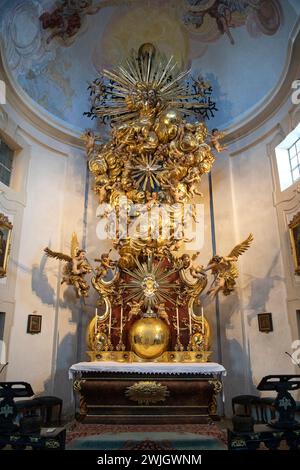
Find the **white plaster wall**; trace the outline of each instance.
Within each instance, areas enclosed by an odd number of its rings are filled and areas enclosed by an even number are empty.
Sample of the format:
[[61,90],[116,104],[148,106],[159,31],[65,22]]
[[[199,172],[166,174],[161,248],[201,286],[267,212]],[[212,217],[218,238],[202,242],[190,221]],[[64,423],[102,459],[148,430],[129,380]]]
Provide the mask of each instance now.
[[[53,332],[55,317],[55,311],[52,305],[43,305],[43,300],[37,296],[38,282],[37,273],[42,274],[39,270],[44,247],[51,241],[53,246],[60,246],[60,232],[63,203],[63,187],[66,163],[66,157],[58,156],[34,144],[32,151],[32,157],[29,170],[27,203],[24,213],[18,267],[17,285],[15,295],[16,302],[14,320],[11,338],[11,342],[16,346],[11,349],[9,357],[8,380],[28,380],[37,392],[43,390],[44,383],[51,375],[51,369]],[[42,333],[35,335],[26,334],[27,316],[35,311],[42,316]],[[54,275],[48,281],[56,283]]]
[[[282,249],[284,244],[289,251],[287,232],[279,222],[274,195],[275,187],[273,169],[269,156],[269,145],[286,120],[291,104],[289,99],[276,115],[255,132],[229,146],[228,151],[219,156],[213,171],[217,249],[218,253],[227,255],[235,245],[245,239],[251,231],[254,235],[254,241],[251,247],[240,259],[238,264],[240,273],[236,292],[228,297],[220,296],[222,360],[228,372],[225,379],[226,413],[231,414],[231,398],[236,395],[247,393],[258,393],[256,387],[264,375],[279,374],[298,373],[285,352],[292,352],[291,346],[292,340],[299,336],[299,331],[295,331],[295,322],[290,322],[290,315],[296,317],[295,304],[292,313],[288,308],[287,276],[293,268],[284,257]],[[257,313],[272,312],[274,331],[267,334],[258,331]],[[300,301],[298,293],[298,306]]]
[[[75,230],[82,245],[84,234],[84,218],[86,175],[86,159],[83,151],[67,145],[48,137],[35,128],[25,119],[19,116],[7,104],[6,109],[9,119],[13,120],[24,142],[31,150],[23,158],[27,159],[27,175],[21,216],[17,211],[14,220],[14,238],[18,241],[13,245],[7,284],[10,285],[11,274],[16,270],[14,289],[10,288],[9,294],[2,288],[0,303],[8,297],[11,308],[2,307],[8,312],[9,335],[8,342],[8,364],[5,380],[23,380],[31,383],[35,393],[54,394],[64,399],[64,412],[70,415],[73,410],[71,384],[68,378],[68,369],[70,365],[82,359],[81,355],[81,323],[85,315],[85,309],[81,302],[77,301],[71,288],[65,285],[60,286],[62,265],[57,261],[45,257],[43,250],[48,245],[54,250],[70,254],[70,243],[72,234]],[[42,315],[42,330],[40,334],[32,335],[26,332],[28,315],[34,313]],[[13,212],[14,207],[6,212]]]

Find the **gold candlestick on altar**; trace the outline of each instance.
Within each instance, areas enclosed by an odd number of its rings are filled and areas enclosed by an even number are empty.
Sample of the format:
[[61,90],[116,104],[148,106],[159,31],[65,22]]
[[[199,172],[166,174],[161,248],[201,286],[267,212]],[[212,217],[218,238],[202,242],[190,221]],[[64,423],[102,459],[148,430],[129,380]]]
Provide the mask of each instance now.
[[123,351],[125,350],[125,346],[123,343],[123,304],[121,305],[120,316],[120,331],[119,342],[116,347],[116,350],[119,351]]
[[201,326],[202,334],[204,335],[205,330],[204,327],[204,318],[203,305],[201,308]]
[[188,309],[189,317],[189,341],[187,346],[187,350],[190,351],[192,350],[192,318],[190,309]]
[[177,339],[175,347],[175,351],[183,351],[184,349],[182,344],[180,340],[180,328],[179,317],[179,313],[178,306],[176,306],[176,319],[177,335]]
[[123,323],[123,304],[121,305],[120,318],[120,335],[122,339]]
[[112,311],[110,308],[109,317],[108,330],[108,334],[107,343],[105,347],[105,351],[111,351],[113,350],[113,346],[111,341],[111,337],[112,319]]
[[94,330],[96,336],[98,332],[98,315],[97,308],[96,306],[95,313],[95,323],[94,327],[95,331]]

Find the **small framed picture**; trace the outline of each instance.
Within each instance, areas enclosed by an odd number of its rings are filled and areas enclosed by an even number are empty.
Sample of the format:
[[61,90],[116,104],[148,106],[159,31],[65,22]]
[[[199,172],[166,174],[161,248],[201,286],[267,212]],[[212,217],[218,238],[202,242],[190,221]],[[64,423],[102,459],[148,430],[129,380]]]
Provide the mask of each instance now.
[[33,315],[28,315],[27,332],[28,333],[32,334],[36,334],[41,332],[42,317],[43,316],[39,315],[31,314]]
[[261,313],[257,315],[258,317],[258,321],[259,331],[262,332],[268,333],[273,331],[272,313]]

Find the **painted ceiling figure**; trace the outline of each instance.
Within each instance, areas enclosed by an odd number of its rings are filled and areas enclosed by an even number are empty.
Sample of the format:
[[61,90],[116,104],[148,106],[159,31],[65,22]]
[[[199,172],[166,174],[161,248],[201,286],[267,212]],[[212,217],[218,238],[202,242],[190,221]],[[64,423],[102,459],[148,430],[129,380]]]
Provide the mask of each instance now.
[[[68,39],[76,35],[82,26],[83,14],[88,14],[88,11],[92,5],[93,0],[64,0],[59,2],[59,5],[51,12],[48,11],[43,13],[39,18],[44,30],[52,30],[52,32],[47,39],[47,43],[50,43],[55,37],[59,37],[64,40]],[[90,14],[94,11],[92,10]]]
[[235,44],[231,29],[246,24],[249,32],[256,30],[264,34],[271,35],[275,34],[280,26],[283,16],[281,5],[278,0],[186,0],[186,10],[183,16],[183,20],[186,26],[192,28],[194,33],[200,33],[203,40],[207,37],[207,41],[210,42],[209,38],[212,33],[212,23],[206,18],[209,17],[214,20],[219,35],[226,34],[229,39],[231,44]]
[[199,28],[203,25],[204,18],[206,14],[207,14],[215,20],[219,31],[222,35],[226,33],[232,45],[234,41],[230,31],[231,9],[226,3],[221,0],[199,0],[196,4],[196,6],[194,1],[192,6],[200,8],[194,15],[194,21],[196,18],[196,27]]
[[[216,27],[220,36],[226,34],[232,44],[236,43],[230,30],[249,22],[249,17],[251,17],[251,21],[256,23],[256,27],[263,33],[269,35],[275,34],[280,25],[282,17],[282,10],[278,0],[185,0],[179,8],[181,20],[187,27],[192,27],[195,33],[199,32],[203,30],[211,29],[213,23]],[[55,37],[59,37],[68,45],[69,39],[74,37],[82,28],[84,19],[86,15],[94,15],[104,8],[110,6],[110,2],[103,1],[83,0],[61,0],[56,4],[58,5],[53,11],[46,11],[40,15],[40,19],[43,29],[52,31],[46,40],[49,44]],[[112,6],[121,7],[123,0],[112,1]],[[132,7],[139,1],[137,0],[131,0]],[[170,0],[170,6],[175,3],[176,6],[176,1]],[[206,20],[206,17],[210,17],[212,22]]]

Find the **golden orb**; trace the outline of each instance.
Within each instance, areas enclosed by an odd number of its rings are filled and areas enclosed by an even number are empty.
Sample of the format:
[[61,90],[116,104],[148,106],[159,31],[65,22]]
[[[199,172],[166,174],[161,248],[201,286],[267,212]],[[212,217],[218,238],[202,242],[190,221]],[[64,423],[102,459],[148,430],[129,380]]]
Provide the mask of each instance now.
[[155,46],[151,43],[145,43],[141,45],[138,51],[138,54],[139,58],[143,58],[144,59],[148,57],[146,56],[150,56],[150,57],[155,55],[156,50]]
[[129,334],[129,339],[132,350],[140,357],[147,360],[155,359],[167,350],[170,337],[169,329],[166,323],[159,318],[151,317],[145,317],[138,320],[131,326]]

